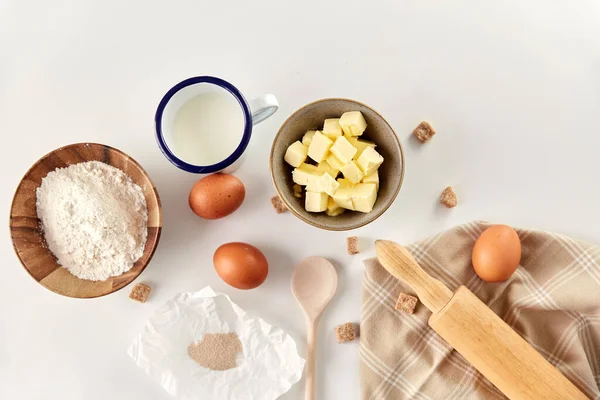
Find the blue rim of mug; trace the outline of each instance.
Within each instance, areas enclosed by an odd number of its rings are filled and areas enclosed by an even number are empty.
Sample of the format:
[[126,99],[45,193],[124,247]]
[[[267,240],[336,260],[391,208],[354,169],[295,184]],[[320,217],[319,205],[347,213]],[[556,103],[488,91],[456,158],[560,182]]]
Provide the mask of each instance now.
[[[197,76],[181,81],[170,89],[161,100],[158,106],[155,116],[155,131],[158,144],[162,152],[169,161],[177,167],[190,173],[205,174],[217,172],[226,168],[239,159],[247,147],[251,136],[252,128],[252,116],[247,102],[239,90],[230,83],[220,78],[209,76]],[[179,158],[171,151],[163,137],[162,126],[162,119],[164,110],[171,99],[175,94],[184,88],[198,83],[206,83],[218,86],[226,90],[234,96],[238,101],[243,111],[245,120],[245,125],[242,140],[234,152],[225,159],[213,165],[201,166],[188,163]]]

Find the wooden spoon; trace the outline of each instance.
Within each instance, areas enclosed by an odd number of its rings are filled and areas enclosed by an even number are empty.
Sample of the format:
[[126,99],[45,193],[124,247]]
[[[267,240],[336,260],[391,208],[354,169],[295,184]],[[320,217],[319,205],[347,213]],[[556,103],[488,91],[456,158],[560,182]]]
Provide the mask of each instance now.
[[308,257],[295,267],[292,277],[292,291],[305,315],[307,330],[307,357],[305,379],[305,400],[315,400],[315,361],[317,338],[317,328],[319,320],[325,308],[335,293],[337,286],[337,274],[332,264],[327,260],[321,257]]

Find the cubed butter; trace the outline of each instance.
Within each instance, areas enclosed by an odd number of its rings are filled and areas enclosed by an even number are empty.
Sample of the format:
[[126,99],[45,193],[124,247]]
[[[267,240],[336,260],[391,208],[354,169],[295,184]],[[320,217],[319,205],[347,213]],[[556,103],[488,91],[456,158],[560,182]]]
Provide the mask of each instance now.
[[377,189],[375,183],[363,183],[355,186],[352,190],[351,196],[351,200],[355,210],[361,212],[366,213],[371,212],[376,201],[377,197]]
[[365,175],[369,175],[376,171],[383,162],[384,160],[382,156],[372,147],[367,147],[356,161],[357,164]]
[[326,119],[324,122],[323,130],[323,134],[327,135],[331,140],[334,140],[339,137],[343,135],[343,132],[341,127],[339,123],[340,118],[335,118],[337,119]]
[[331,153],[340,161],[345,165],[351,161],[358,150],[350,143],[346,137],[341,136],[336,139],[334,143],[330,149]]
[[307,131],[303,137],[302,140],[302,144],[306,146],[308,148],[310,145],[312,141],[312,139],[316,131]]
[[303,190],[301,186],[297,184],[296,183],[293,187],[294,195],[295,197],[300,198],[302,197]]
[[298,168],[299,169],[311,172],[319,172],[317,168],[317,166],[310,164],[306,163],[302,163]]
[[327,210],[329,196],[325,193],[320,193],[307,191],[306,194],[305,207],[306,211],[311,212],[322,212]]
[[323,161],[317,165],[317,171],[320,172],[327,173],[333,177],[333,179],[337,177],[339,173],[339,169],[334,168],[326,161],[328,160]]
[[345,211],[345,209],[341,207],[334,201],[332,197],[329,197],[328,202],[327,210],[325,211],[328,216],[337,216],[341,214]]
[[333,197],[334,202],[339,206],[345,209],[354,210],[354,206],[352,200],[352,195],[354,188],[340,188],[336,192]]
[[344,178],[338,178],[337,181],[340,185],[340,188],[352,188],[356,185],[349,180]]
[[379,188],[379,181],[378,170],[377,170],[375,171],[369,175],[365,176],[361,181],[361,183],[372,183],[376,184],[377,191]]
[[292,175],[294,183],[304,186],[308,184],[312,180],[319,179],[324,172],[317,171],[317,167],[309,164],[303,163],[298,167],[293,170]]
[[352,112],[347,112],[342,115],[339,121],[340,126],[341,126],[344,133],[348,136],[352,136],[356,137],[362,135],[366,129],[367,124],[361,112],[359,111],[350,111]]
[[362,140],[355,137],[350,137],[348,136],[347,138],[350,143],[358,150],[352,159],[357,160],[365,149],[368,147],[371,147],[376,148],[376,144],[370,141]]
[[353,183],[359,183],[362,179],[364,177],[364,173],[360,169],[355,161],[351,161],[351,162],[345,165],[341,170],[345,178],[349,180]]
[[321,193],[325,193],[329,195],[329,196],[333,196],[339,187],[341,185],[328,173],[324,173],[319,179],[315,179],[309,180],[306,190],[310,192]]
[[298,167],[306,161],[307,156],[308,152],[308,148],[299,141],[296,141],[291,145],[287,148],[284,158],[284,160],[293,167]]
[[308,149],[308,156],[316,162],[319,163],[325,159],[329,155],[329,151],[332,145],[333,145],[333,141],[318,131],[316,131],[312,138],[312,140]]
[[331,154],[324,160],[334,169],[339,171],[345,164],[338,159],[335,155]]
[[[339,119],[331,118],[324,121],[322,131],[317,130],[307,131],[301,139],[291,144],[286,150],[284,160],[294,167],[292,174],[294,184],[293,191],[294,196],[300,198],[305,194],[305,209],[309,212],[324,212],[329,216],[335,217],[343,213],[346,209],[366,213],[371,212],[377,199],[377,192],[379,188],[379,176],[378,169],[385,159],[375,149],[377,144],[359,138],[365,131],[368,124],[360,111],[345,112]],[[337,178],[340,171],[344,174]]]

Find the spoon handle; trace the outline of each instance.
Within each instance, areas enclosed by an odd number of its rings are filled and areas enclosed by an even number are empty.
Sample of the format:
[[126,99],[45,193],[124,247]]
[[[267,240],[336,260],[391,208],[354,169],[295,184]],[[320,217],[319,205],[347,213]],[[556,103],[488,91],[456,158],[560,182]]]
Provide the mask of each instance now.
[[317,337],[317,327],[318,321],[312,321],[307,318],[306,324],[307,326],[307,354],[305,378],[305,400],[315,400],[315,387],[316,365],[315,361],[316,359]]

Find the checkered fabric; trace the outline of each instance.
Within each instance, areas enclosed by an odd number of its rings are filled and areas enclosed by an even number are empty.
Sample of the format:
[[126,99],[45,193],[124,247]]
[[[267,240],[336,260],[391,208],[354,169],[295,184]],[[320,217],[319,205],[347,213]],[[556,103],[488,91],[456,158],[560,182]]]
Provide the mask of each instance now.
[[[520,266],[508,281],[500,283],[487,283],[478,278],[471,265],[471,251],[475,241],[488,224],[476,222],[454,228],[407,247],[426,272],[444,283],[454,292],[461,284],[466,286],[533,346],[591,399],[600,400],[600,247],[583,243],[558,234],[531,230],[517,230],[522,243],[522,257]],[[365,400],[404,399],[427,400],[476,399],[486,400],[506,398],[498,390],[428,326],[427,321],[432,313],[419,303],[413,316],[394,309],[399,292],[414,294],[410,287],[394,278],[373,258],[365,261],[361,323],[360,353],[361,357],[361,398]]]

